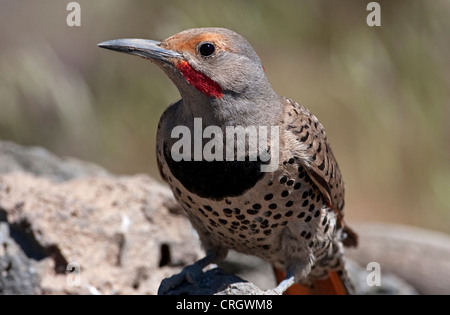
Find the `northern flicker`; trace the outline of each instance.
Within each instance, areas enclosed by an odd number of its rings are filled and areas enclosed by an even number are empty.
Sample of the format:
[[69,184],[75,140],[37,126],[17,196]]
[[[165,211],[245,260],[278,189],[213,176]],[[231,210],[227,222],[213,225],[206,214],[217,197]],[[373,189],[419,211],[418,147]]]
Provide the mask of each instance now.
[[[167,108],[160,119],[157,135],[157,160],[161,175],[168,184],[199,236],[207,255],[180,274],[163,281],[160,293],[179,283],[189,274],[194,276],[210,263],[221,261],[230,249],[260,257],[274,266],[280,284],[270,293],[282,294],[289,288],[293,292],[300,292],[330,294],[349,294],[350,290],[343,263],[343,245],[356,245],[356,236],[343,222],[344,185],[338,165],[329,145],[323,126],[306,108],[291,100],[280,96],[271,87],[259,57],[246,39],[231,30],[220,28],[200,28],[183,31],[162,41],[136,39],[120,39],[100,43],[100,47],[139,56],[151,60],[163,70],[178,88],[182,98]],[[237,126],[244,128],[255,127],[278,128],[266,138],[267,151],[257,150],[258,156],[250,158],[251,137],[247,134],[230,146],[235,151],[223,158],[230,145],[224,140],[236,140],[239,136],[226,137],[226,132]],[[211,152],[216,159],[202,157],[202,150],[214,135],[216,146]],[[184,142],[192,146],[180,150],[180,134],[185,131],[190,135]],[[263,170],[263,166],[275,161],[277,165],[269,171]],[[237,145],[243,145],[246,150],[236,153]],[[270,160],[262,158],[263,153],[270,155]]]

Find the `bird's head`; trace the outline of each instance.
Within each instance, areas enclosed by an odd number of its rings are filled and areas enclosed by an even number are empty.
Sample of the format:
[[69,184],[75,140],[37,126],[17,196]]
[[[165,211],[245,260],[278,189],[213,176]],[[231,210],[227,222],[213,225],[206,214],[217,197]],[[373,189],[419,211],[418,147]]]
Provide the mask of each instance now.
[[255,51],[246,39],[240,35],[230,30],[222,28],[199,28],[186,30],[170,37],[163,41],[159,41],[140,39],[122,39],[107,41],[99,44],[100,47],[139,56],[150,60],[157,64],[172,80],[179,90],[183,99],[193,98],[206,100],[210,102],[231,104],[228,109],[229,112],[239,112],[239,108],[234,108],[236,101],[243,100],[246,104],[251,103],[255,104],[264,103],[269,99],[277,97],[268,80],[261,62]]

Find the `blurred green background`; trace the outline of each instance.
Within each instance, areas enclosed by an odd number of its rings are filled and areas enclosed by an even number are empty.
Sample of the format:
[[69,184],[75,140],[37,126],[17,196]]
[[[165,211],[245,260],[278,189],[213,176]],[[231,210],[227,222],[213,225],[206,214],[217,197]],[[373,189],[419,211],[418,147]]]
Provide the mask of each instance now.
[[20,144],[42,146],[60,155],[76,157],[95,162],[119,174],[148,173],[159,179],[155,157],[155,138],[157,122],[166,106],[178,99],[179,94],[168,78],[154,65],[145,60],[100,49],[95,44],[106,40],[127,37],[162,39],[187,28],[211,26],[227,27],[245,36],[252,44],[262,59],[268,75],[276,91],[308,107],[323,122],[346,182],[346,214],[349,221],[373,221],[396,222],[450,232],[450,18],[450,0],[377,1],[381,4],[381,27],[369,27],[366,23],[368,1],[354,0],[330,1],[271,1],[267,0],[251,1],[123,1],[119,0],[81,1],[81,27],[68,27],[66,23],[68,1],[54,0],[0,0],[0,139],[14,141]]

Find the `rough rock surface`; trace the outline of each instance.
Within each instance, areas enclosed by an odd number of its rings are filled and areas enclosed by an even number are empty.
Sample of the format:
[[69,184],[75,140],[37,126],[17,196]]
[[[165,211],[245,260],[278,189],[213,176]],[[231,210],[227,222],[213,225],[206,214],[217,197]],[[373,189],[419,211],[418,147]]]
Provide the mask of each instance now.
[[[40,289],[42,293],[116,293],[124,294],[135,293],[155,293],[160,280],[174,272],[171,268],[159,268],[165,265],[182,266],[198,258],[201,253],[190,227],[181,215],[169,215],[170,206],[164,204],[169,192],[147,176],[113,178],[109,177],[88,177],[61,183],[56,183],[44,178],[37,178],[28,174],[14,173],[0,178],[0,210],[11,228],[17,232],[10,235],[26,256],[31,259],[35,269],[40,269]],[[72,283],[76,283],[78,268],[80,268],[80,286],[68,284],[72,278]],[[68,263],[75,268],[71,274],[65,275]],[[191,251],[181,250],[187,246]],[[9,245],[5,251],[10,254]]]
[[[7,142],[0,142],[0,294],[155,294],[162,279],[179,272],[184,265],[192,263],[203,255],[196,234],[182,214],[169,189],[146,175],[126,176],[114,176],[98,166],[72,159],[61,159],[41,148],[26,148]],[[256,258],[231,252],[229,258],[218,268],[207,271],[192,284],[187,283],[172,290],[170,294],[261,294],[261,290],[273,288],[275,284],[270,265]],[[403,266],[393,259],[382,260],[384,239],[378,235],[387,235],[383,229],[366,236],[369,229],[364,227],[357,232],[362,233],[361,249],[351,253],[352,259],[364,266],[370,261],[382,261],[383,283],[380,288],[366,286],[367,270],[353,263],[350,269],[359,294],[415,294],[413,288],[395,276],[388,276],[384,271],[401,275],[417,288],[422,282],[427,284],[425,272],[414,278],[405,276],[396,270],[396,266]],[[422,293],[448,292],[448,283],[436,286],[428,285]],[[411,262],[415,258],[413,250],[408,256]],[[449,266],[442,263],[439,268],[448,270]],[[393,244],[389,250],[396,252]]]
[[0,142],[0,169],[3,174],[0,178],[0,294],[27,294],[34,293],[59,294],[63,293],[78,294],[155,294],[162,279],[180,270],[182,266],[199,258],[202,254],[198,241],[189,224],[179,212],[179,208],[174,202],[170,191],[148,176],[117,177],[110,175],[99,167],[72,159],[61,159],[40,148],[22,148],[11,143]]

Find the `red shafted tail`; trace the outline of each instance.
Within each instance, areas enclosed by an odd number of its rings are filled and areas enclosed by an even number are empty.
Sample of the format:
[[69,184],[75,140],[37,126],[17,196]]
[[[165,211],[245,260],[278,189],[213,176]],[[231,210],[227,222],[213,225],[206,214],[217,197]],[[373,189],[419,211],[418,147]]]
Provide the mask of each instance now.
[[[349,290],[344,282],[336,271],[330,271],[328,278],[322,280],[318,280],[314,281],[314,285],[310,288],[306,286],[301,285],[297,283],[293,285],[287,290],[284,293],[284,295],[346,295],[350,294]],[[274,267],[275,276],[278,284],[286,277],[285,272],[278,269]]]
[[314,283],[315,290],[317,295],[346,295],[350,294],[349,290],[343,280],[339,275],[337,271],[330,271],[328,279],[320,280],[316,280]]

